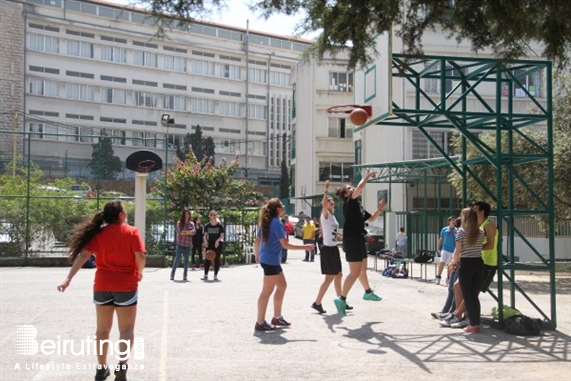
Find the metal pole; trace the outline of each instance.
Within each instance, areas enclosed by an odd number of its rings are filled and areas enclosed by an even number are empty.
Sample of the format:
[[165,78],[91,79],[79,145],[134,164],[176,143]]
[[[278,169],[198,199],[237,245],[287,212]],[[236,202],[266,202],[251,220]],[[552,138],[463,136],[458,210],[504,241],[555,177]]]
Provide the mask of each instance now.
[[13,130],[13,151],[12,155],[13,159],[12,166],[12,175],[16,177],[16,167],[17,147],[17,133],[18,115],[18,111],[15,111],[14,115]]

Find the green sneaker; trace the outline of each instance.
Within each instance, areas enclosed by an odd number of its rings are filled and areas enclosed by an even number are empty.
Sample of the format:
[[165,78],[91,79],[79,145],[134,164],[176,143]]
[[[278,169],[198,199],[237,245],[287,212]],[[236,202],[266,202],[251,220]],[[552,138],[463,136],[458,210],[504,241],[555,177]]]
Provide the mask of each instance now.
[[382,299],[381,297],[377,295],[373,292],[367,293],[366,291],[363,296],[364,301],[365,300],[372,301],[381,301]]
[[334,303],[336,307],[339,314],[343,316],[347,316],[345,308],[346,304],[344,300],[343,300],[339,297],[338,297],[334,299]]

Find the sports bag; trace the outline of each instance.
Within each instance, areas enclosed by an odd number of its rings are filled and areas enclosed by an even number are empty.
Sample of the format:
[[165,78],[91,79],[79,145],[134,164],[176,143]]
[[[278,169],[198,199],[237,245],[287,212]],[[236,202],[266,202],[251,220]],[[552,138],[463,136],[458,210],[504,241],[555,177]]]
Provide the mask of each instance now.
[[419,263],[429,263],[434,261],[434,254],[425,250],[421,250],[423,251],[419,251],[417,255],[413,258],[414,262]]

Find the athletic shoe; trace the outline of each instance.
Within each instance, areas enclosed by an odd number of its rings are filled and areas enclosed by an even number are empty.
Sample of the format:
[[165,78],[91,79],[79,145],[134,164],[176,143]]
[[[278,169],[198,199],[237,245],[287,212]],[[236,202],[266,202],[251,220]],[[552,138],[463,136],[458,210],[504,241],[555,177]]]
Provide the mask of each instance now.
[[291,326],[291,323],[286,321],[283,317],[277,317],[279,318],[274,317],[273,319],[272,317],[271,323],[272,325],[277,326],[287,327]]
[[450,327],[452,323],[453,324],[457,323],[462,319],[460,319],[453,315],[448,316],[450,317],[445,318],[439,322],[440,325],[444,327]]
[[321,304],[317,304],[314,302],[311,307],[316,310],[319,314],[323,314],[327,312],[323,309],[323,308]]
[[115,381],[127,381],[126,375],[127,371],[127,364],[123,363],[118,363],[115,369],[114,375],[115,373]]
[[217,275],[214,275],[214,281],[218,281],[218,279]]
[[276,327],[267,323],[265,320],[263,323],[257,323],[256,321],[255,327],[255,331],[260,332],[268,332],[275,331]]
[[432,312],[431,315],[433,318],[440,319],[445,319],[449,314],[450,313],[438,312]]
[[450,326],[452,328],[464,328],[469,326],[469,322],[468,319],[464,318],[459,321],[454,323],[451,323]]
[[440,276],[436,276],[435,283],[436,285],[440,285],[440,284],[442,277]]
[[96,374],[94,380],[97,381],[105,381],[110,375],[110,370],[106,367],[99,369],[96,370]]
[[346,316],[346,302],[339,297],[338,297],[334,299],[334,303],[339,314],[343,315],[341,316]]
[[449,278],[446,278],[445,283],[446,286],[450,285],[449,284]]
[[365,300],[372,301],[381,301],[382,299],[382,298],[371,291],[372,292],[365,292],[363,296],[364,301]]
[[201,278],[201,280],[206,281],[208,281],[208,275],[205,275],[205,276]]
[[478,326],[468,326],[463,328],[463,331],[469,333],[480,333],[480,327]]
[[353,310],[353,307],[347,304],[345,300],[345,310]]
[[172,282],[174,280],[174,276],[171,276],[170,279]]

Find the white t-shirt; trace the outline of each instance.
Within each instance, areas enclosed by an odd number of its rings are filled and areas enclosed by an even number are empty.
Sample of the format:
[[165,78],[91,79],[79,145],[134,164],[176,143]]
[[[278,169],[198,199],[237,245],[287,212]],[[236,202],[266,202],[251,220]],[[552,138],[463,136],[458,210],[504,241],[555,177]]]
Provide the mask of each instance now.
[[323,245],[333,247],[337,245],[337,235],[339,224],[335,217],[332,213],[328,213],[328,217],[329,218],[325,219],[323,213],[320,218],[321,224],[322,234],[323,240]]

